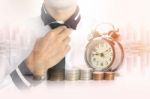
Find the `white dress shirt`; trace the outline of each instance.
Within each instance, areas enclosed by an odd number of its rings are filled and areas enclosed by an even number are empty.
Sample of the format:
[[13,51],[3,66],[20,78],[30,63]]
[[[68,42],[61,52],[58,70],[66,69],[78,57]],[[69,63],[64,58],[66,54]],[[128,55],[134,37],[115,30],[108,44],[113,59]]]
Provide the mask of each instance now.
[[[44,25],[42,19],[41,21],[41,17],[36,17],[30,19],[14,25],[6,26],[6,28],[2,28],[0,34],[1,35],[0,38],[0,67],[1,65],[0,74],[0,82],[2,82],[7,75],[8,75],[18,67],[21,63],[31,52],[37,39],[43,36],[51,30],[49,26],[48,25]],[[78,25],[77,29],[72,32],[70,36],[71,37],[71,41],[70,43],[71,49],[66,56],[66,68],[74,67],[78,67],[82,68],[83,67],[87,67],[87,66],[84,60],[84,55],[85,47],[87,43],[88,39],[88,35],[90,32],[90,27],[89,23],[85,21],[85,19],[82,19]],[[29,86],[30,84],[23,76],[21,73],[20,74],[18,69],[15,71],[17,71],[21,79]],[[84,22],[84,26],[83,24]]]

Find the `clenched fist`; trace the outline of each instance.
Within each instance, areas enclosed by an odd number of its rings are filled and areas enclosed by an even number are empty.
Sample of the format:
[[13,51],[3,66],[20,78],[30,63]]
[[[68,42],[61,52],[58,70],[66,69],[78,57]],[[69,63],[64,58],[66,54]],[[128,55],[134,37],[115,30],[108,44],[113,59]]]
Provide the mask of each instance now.
[[40,76],[45,74],[46,71],[50,68],[54,66],[62,60],[70,49],[70,48],[69,44],[70,40],[69,36],[71,32],[71,30],[64,26],[61,26],[49,32],[43,37],[37,40],[37,41],[32,52],[29,56],[26,61],[27,66],[31,71],[34,75]]

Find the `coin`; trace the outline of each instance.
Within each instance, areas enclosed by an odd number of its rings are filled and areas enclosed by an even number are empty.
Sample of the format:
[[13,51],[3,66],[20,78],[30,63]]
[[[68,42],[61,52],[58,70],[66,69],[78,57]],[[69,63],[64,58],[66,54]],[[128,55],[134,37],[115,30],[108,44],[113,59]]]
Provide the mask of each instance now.
[[115,72],[105,72],[104,75],[105,80],[114,80],[115,78]]
[[65,70],[57,70],[53,72],[51,72],[50,78],[49,76],[49,80],[56,81],[61,81],[65,79]]
[[79,80],[80,76],[80,69],[78,68],[70,68],[72,69],[67,69],[66,71],[66,75],[65,76],[66,80],[72,81]]
[[94,71],[92,74],[93,81],[94,80],[104,80],[104,72]]
[[83,68],[85,69],[81,69],[80,72],[80,80],[91,80],[92,78],[92,73],[93,69],[91,68]]

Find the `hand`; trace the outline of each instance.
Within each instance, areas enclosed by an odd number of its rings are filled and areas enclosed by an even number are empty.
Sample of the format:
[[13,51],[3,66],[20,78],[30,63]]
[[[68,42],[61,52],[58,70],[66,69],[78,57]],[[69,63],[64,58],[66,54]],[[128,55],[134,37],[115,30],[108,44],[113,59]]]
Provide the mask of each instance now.
[[28,67],[31,71],[33,74],[38,76],[42,75],[50,68],[51,68],[61,61],[65,56],[70,49],[70,48],[69,44],[70,40],[69,36],[71,32],[71,29],[66,28],[65,26],[61,26],[49,32],[43,37],[37,40],[37,41],[33,50],[29,56],[26,61],[26,63]]

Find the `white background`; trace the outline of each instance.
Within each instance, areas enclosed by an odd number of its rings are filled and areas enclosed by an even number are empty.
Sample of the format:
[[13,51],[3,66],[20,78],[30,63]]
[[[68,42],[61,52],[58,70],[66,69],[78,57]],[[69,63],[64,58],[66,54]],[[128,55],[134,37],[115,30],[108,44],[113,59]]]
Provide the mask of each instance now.
[[[129,53],[126,53],[126,58],[124,64],[125,65],[123,69],[124,70],[134,74],[138,73],[142,73],[142,74],[146,73],[149,77],[150,71],[150,58],[149,54],[150,50],[150,39],[149,41],[150,35],[150,11],[149,13],[150,5],[149,7],[150,1],[148,0],[78,0],[79,5],[80,5],[82,16],[82,18],[93,19],[91,24],[96,24],[102,22],[110,22],[114,24],[121,29],[120,30],[120,31],[123,41],[125,41],[127,48],[130,44],[131,46]],[[43,0],[0,0],[0,24],[12,23],[33,17],[38,16],[40,15],[41,7]],[[133,53],[136,49],[140,48],[144,48],[148,50],[148,51],[143,50],[145,49],[141,49],[138,53],[134,54]],[[143,44],[145,44],[140,46],[139,42]],[[137,43],[136,45],[134,44]]]
[[[148,0],[77,0],[79,1],[79,5],[81,5],[81,13],[86,15],[84,17],[87,17],[94,18],[93,22],[97,23],[102,21],[106,22],[110,22],[120,27],[122,32],[121,32],[123,36],[123,39],[128,41],[129,42],[137,42],[139,41],[144,43],[148,46],[150,46],[149,44],[150,40],[149,41],[150,35],[150,10],[149,12],[150,6],[150,1]],[[150,56],[148,52],[147,53],[143,53],[139,55],[135,54],[127,54],[125,59],[124,66],[122,71],[126,70],[125,75],[131,75],[132,73],[132,77],[131,77],[124,79],[123,78],[115,83],[116,84],[111,83],[109,87],[107,84],[100,84],[100,86],[97,85],[99,85],[98,83],[88,84],[86,86],[82,86],[83,82],[80,86],[80,88],[73,84],[73,87],[69,87],[69,85],[66,86],[66,90],[64,92],[64,90],[60,84],[61,88],[57,88],[53,91],[51,90],[53,98],[57,97],[61,98],[61,95],[69,99],[66,94],[68,93],[73,97],[74,93],[79,94],[75,97],[80,96],[88,98],[89,98],[88,95],[93,94],[89,97],[93,97],[101,96],[99,92],[103,93],[102,97],[104,98],[105,96],[110,99],[111,98],[118,98],[119,99],[123,97],[125,98],[125,96],[129,98],[136,98],[141,99],[142,97],[149,99],[150,95],[148,94],[150,87]],[[42,5],[43,0],[0,0],[0,24],[12,23],[18,21],[26,19],[32,17],[40,15],[41,3]],[[110,93],[110,96],[106,94],[107,92]],[[136,76],[140,74],[142,76]],[[145,78],[142,77],[147,77],[145,81]],[[60,96],[56,94],[61,94]],[[70,92],[75,92],[73,93],[69,93]],[[49,96],[48,93],[47,96]],[[17,95],[14,96],[17,97]]]

